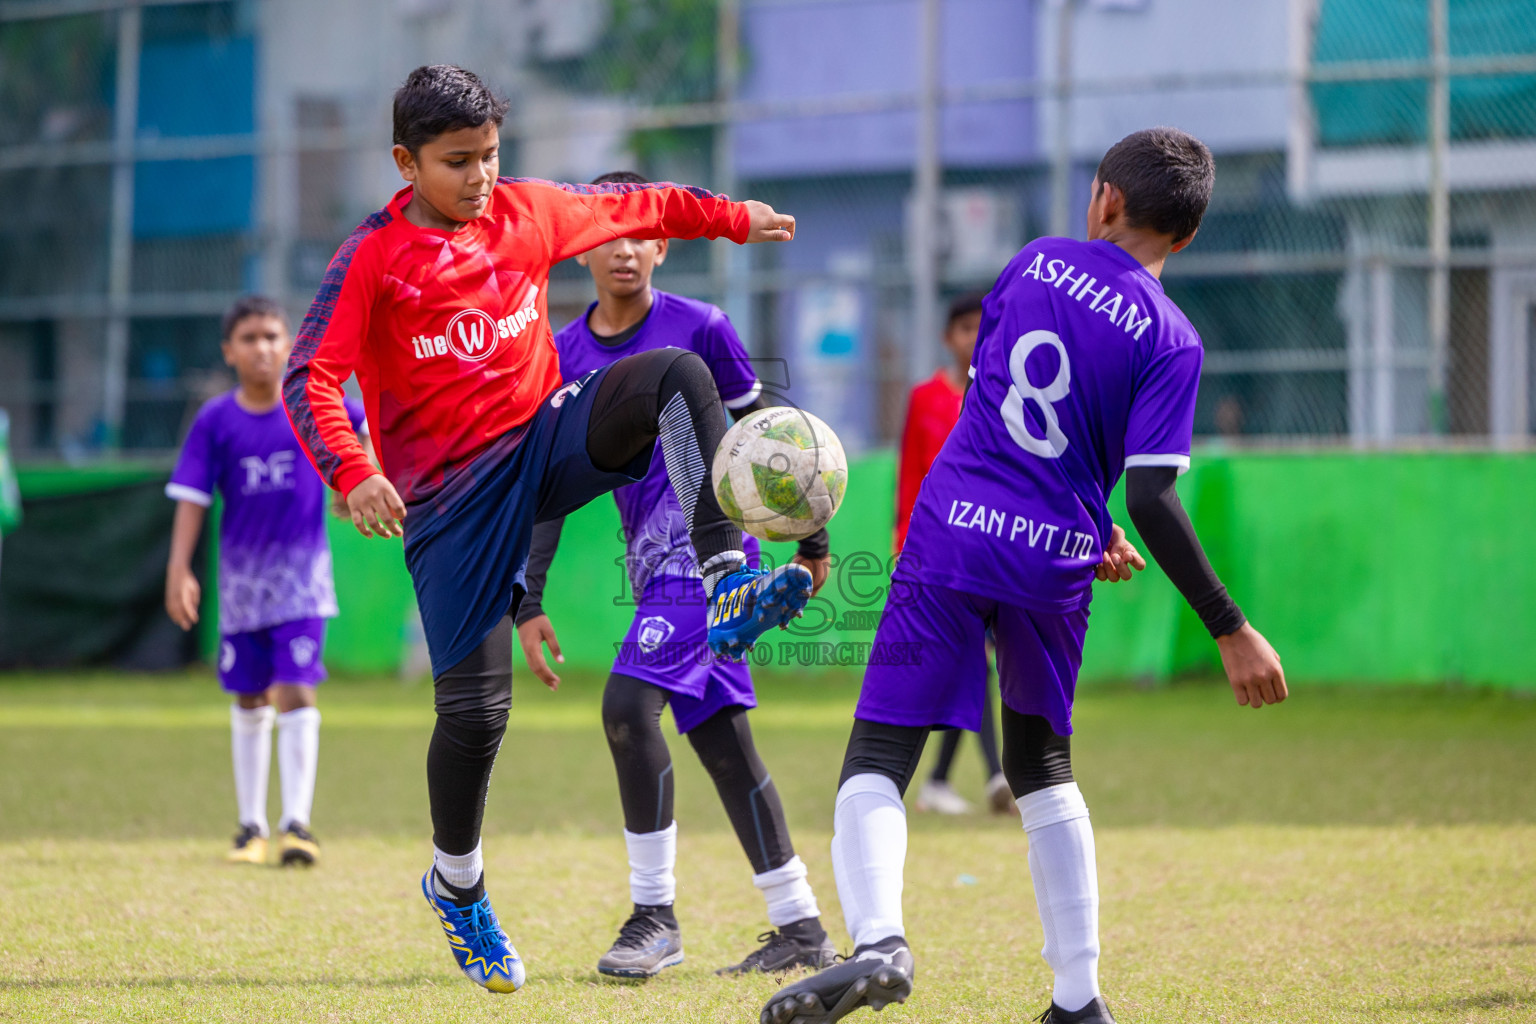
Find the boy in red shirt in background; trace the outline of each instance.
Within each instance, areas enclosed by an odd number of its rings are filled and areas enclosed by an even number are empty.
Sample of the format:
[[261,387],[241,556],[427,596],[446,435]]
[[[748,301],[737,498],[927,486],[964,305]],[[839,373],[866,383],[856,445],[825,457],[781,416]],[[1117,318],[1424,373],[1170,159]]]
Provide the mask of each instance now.
[[[421,881],[424,896],[441,923],[459,967],[472,981],[492,991],[510,992],[523,985],[525,969],[485,895],[480,836],[488,783],[511,707],[513,617],[525,591],[525,570],[534,523],[561,517],[601,494],[645,477],[659,442],[712,610],[707,643],[716,656],[739,658],[766,629],[787,624],[813,593],[812,573],[796,563],[763,572],[745,566],[741,531],[722,513],[706,472],[725,430],[723,407],[710,371],[698,354],[668,347],[629,356],[563,385],[546,313],[550,265],[621,237],[728,237],[737,243],[790,240],[795,220],[760,203],[735,203],[700,189],[664,184],[573,185],[499,177],[499,128],[509,105],[463,68],[440,65],[415,69],[394,96],[394,160],[408,186],[358,228],[334,256],[290,357],[282,393],[295,431],[325,482],[344,494],[354,523],[363,535],[402,536],[433,668],[436,724],[426,756],[435,859]],[[383,473],[371,463],[347,419],[340,386],[357,374]]]
[[[932,377],[912,388],[902,437],[897,483],[897,507],[894,534],[894,551],[899,554],[905,542],[909,521],[923,480],[959,417],[982,316],[983,294],[973,293],[954,299],[949,308],[942,342],[953,358],[949,364],[940,366]],[[958,815],[970,812],[970,804],[949,784],[948,777],[962,738],[961,729],[944,730],[939,754],[931,774],[919,790],[915,802],[916,810]],[[987,794],[992,810],[1001,814],[1013,809],[1013,801],[999,758],[991,696],[991,670],[979,737],[988,775]]]

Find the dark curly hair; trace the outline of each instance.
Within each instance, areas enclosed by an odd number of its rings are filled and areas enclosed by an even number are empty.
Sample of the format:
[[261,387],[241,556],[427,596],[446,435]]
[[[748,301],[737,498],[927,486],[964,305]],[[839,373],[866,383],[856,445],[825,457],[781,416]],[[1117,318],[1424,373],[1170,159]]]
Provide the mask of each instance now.
[[445,133],[463,128],[479,127],[489,122],[501,126],[509,106],[508,101],[497,96],[473,73],[455,65],[429,65],[414,69],[395,94],[393,102],[393,142],[415,153],[425,144]]
[[1178,242],[1192,235],[1199,226],[1213,190],[1215,168],[1210,150],[1194,136],[1175,128],[1157,127],[1132,133],[1110,148],[1096,170],[1099,184],[1114,184],[1125,196],[1125,216],[1130,227],[1149,228]]

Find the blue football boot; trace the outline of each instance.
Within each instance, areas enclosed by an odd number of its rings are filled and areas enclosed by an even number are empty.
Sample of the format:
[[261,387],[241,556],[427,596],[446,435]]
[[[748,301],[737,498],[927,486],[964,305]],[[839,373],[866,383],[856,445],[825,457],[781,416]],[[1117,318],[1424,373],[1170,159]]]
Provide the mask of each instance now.
[[516,991],[525,981],[525,967],[498,921],[487,896],[462,906],[438,893],[433,881],[434,869],[430,868],[422,880],[422,891],[427,901],[438,916],[458,966],[470,980],[493,992],[508,993]]
[[713,654],[730,661],[742,661],[757,639],[770,628],[785,625],[800,614],[811,596],[813,584],[811,572],[799,564],[790,563],[773,570],[758,570],[743,566],[722,579],[715,588],[709,619],[707,642]]

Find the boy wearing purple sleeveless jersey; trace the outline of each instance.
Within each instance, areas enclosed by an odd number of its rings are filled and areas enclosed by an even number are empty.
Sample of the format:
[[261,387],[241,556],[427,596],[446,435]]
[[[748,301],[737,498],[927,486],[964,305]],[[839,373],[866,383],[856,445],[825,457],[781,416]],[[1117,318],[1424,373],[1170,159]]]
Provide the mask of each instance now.
[[1029,840],[1028,860],[1055,985],[1046,1024],[1112,1024],[1098,985],[1097,879],[1088,809],[1070,771],[1071,711],[1094,578],[1113,530],[1104,501],[1124,470],[1129,511],[1147,547],[1212,633],[1239,704],[1256,708],[1286,698],[1279,656],[1243,616],[1209,566],[1175,492],[1175,478],[1188,464],[1202,349],[1197,334],[1158,281],[1165,259],[1191,241],[1210,197],[1215,171],[1208,148],[1182,131],[1161,128],[1134,133],[1110,149],[1097,169],[1087,216],[1088,242],[1048,237],[1031,243],[1006,267],[988,295],[963,412],[923,484],[874,647],[919,644],[921,664],[873,665],[867,670],[839,785],[832,854],[841,902],[856,949],[852,959],[779,991],[763,1009],[763,1024],[815,1024],[839,1019],[859,1006],[880,1007],[910,994],[915,965],[903,933],[901,894],[907,831],[902,798],[931,726],[977,728],[984,696],[983,631],[994,629],[1002,699],[1003,765]]
[[[215,491],[224,499],[219,541],[219,680],[237,701],[231,708],[232,752],[240,828],[226,859],[236,863],[265,863],[268,832],[266,809],[272,733],[275,718],[283,805],[280,862],[314,865],[320,850],[309,828],[316,773],[320,717],[314,687],[327,676],[321,659],[326,619],[338,614],[325,521],[328,490],[303,454],[281,403],[280,386],[291,343],[283,309],[270,299],[252,295],[237,301],[224,316],[222,349],[226,363],[236,370],[239,387],[206,403],[195,418],[165,493],[177,503],[167,575],[166,604],[171,618],[185,630],[198,622],[201,588],[191,570],[191,556]],[[354,429],[364,436],[362,406],[349,400],[347,408]]]
[[[766,900],[770,931],[763,946],[720,974],[830,965],[833,954],[804,865],[793,849],[778,793],[754,746],[746,713],[756,702],[748,664],[715,659],[706,648],[707,602],[683,512],[671,488],[663,454],[659,447],[644,478],[614,491],[627,543],[626,568],[638,602],[631,626],[620,645],[603,697],[603,722],[618,776],[634,908],[610,950],[597,962],[600,974],[645,979],[684,959],[680,931],[674,910],[676,845],[672,765],[659,720],[666,705],[712,777]],[[673,346],[699,354],[711,373],[722,401],[737,419],[766,405],[754,367],[727,317],[715,306],[651,289],[651,274],[667,257],[667,240],[618,239],[576,258],[592,273],[599,301],[555,336],[562,378],[568,382],[633,353]],[[555,633],[540,599],[561,531],[558,520],[535,528],[525,596],[516,618],[523,649],[533,671],[552,688],[558,681],[543,657],[545,642],[560,660]],[[801,542],[796,560],[811,570],[815,587],[825,579],[828,565],[826,531]],[[594,184],[644,181],[628,171],[599,177]],[[750,564],[758,562],[756,541],[743,537]]]

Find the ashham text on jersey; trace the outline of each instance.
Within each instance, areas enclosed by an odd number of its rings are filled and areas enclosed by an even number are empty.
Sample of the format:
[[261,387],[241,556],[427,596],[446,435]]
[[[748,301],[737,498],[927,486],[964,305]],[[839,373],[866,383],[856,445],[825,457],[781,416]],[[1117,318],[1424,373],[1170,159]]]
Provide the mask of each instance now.
[[1093,312],[1105,315],[1110,321],[1139,340],[1146,329],[1152,325],[1151,310],[1140,310],[1135,302],[1125,300],[1123,295],[1106,284],[1095,290],[1097,280],[1086,271],[1074,275],[1075,267],[1060,259],[1046,260],[1044,253],[1036,253],[1033,260],[1020,277],[1033,277],[1045,284],[1053,284],[1058,288],[1066,287],[1068,295],[1080,302],[1092,295],[1087,307]]

